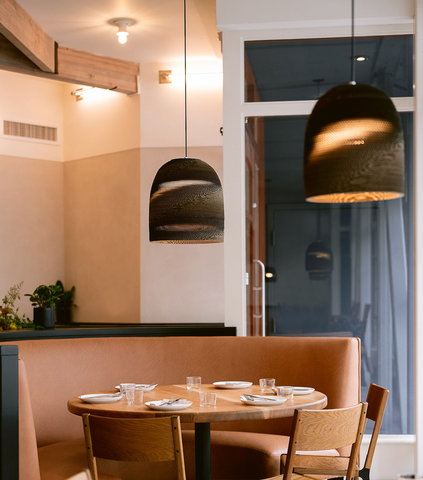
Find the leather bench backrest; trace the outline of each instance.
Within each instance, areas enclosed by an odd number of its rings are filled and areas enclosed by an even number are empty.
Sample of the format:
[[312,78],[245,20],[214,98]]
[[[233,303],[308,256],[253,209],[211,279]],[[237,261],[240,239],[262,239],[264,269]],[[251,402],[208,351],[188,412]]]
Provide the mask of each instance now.
[[[354,405],[360,401],[360,344],[357,338],[252,337],[131,337],[115,338],[95,338],[35,340],[15,342],[19,347],[19,357],[25,362],[31,399],[38,446],[81,437],[81,419],[67,411],[67,400],[76,395],[110,389],[122,382],[172,384],[185,383],[186,375],[201,375],[203,383],[226,380],[245,380],[257,383],[261,377],[275,377],[277,385],[311,386],[328,395],[328,409]],[[213,424],[211,428],[242,430],[289,435],[291,422],[287,419],[243,422],[225,422]]]
[[38,460],[37,449],[36,436],[33,417],[31,401],[29,390],[25,365],[23,361],[19,360],[18,364],[19,372],[19,470],[20,478],[27,480],[40,480],[40,472]]

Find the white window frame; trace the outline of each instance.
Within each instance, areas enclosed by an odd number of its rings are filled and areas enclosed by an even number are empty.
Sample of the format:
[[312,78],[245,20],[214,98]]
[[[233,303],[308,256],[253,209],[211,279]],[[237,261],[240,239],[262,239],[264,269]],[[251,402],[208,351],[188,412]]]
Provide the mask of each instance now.
[[[245,117],[254,116],[309,115],[316,101],[248,103],[244,102],[244,41],[349,37],[351,33],[349,25],[334,25],[334,21],[315,26],[261,30],[233,30],[223,31],[223,67],[224,75],[223,98],[223,115],[224,135],[223,139],[225,196],[225,239],[224,252],[225,286],[225,324],[236,326],[239,336],[246,336],[246,300],[245,277],[246,267],[245,242]],[[414,112],[414,172],[415,250],[414,254],[415,276],[415,312],[414,327],[415,349],[414,372],[415,406],[415,435],[381,435],[372,470],[372,480],[384,480],[395,479],[398,474],[423,474],[423,378],[419,380],[423,373],[423,328],[419,328],[423,318],[423,266],[419,246],[423,241],[423,191],[416,187],[423,182],[423,174],[419,164],[423,158],[423,97],[418,94],[423,85],[423,0],[415,0],[415,20],[405,19],[396,23],[372,25],[356,22],[356,36],[369,36],[415,34],[415,98],[394,98],[394,104],[399,112]]]

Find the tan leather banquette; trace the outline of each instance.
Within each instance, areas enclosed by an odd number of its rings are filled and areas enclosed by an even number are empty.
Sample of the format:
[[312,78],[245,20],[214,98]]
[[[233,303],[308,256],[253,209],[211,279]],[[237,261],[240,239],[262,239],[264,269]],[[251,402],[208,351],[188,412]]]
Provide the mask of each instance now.
[[[63,480],[87,467],[81,418],[67,412],[67,399],[79,394],[112,389],[120,383],[131,381],[143,383],[176,384],[184,383],[186,375],[201,375],[204,384],[220,380],[247,380],[257,384],[260,377],[274,377],[277,384],[311,386],[328,395],[328,409],[349,406],[360,402],[360,343],[358,338],[249,337],[130,337],[33,340],[14,342],[19,348],[19,427],[20,433],[19,480]],[[280,455],[287,447],[287,436],[290,432],[291,419],[212,423],[212,479],[255,479],[278,475],[280,467]],[[195,478],[194,453],[194,437],[191,425],[184,425],[185,432],[183,437],[188,480]],[[151,480],[172,478],[167,464],[142,464],[143,479]],[[123,470],[109,462],[98,467],[109,474],[99,478],[131,480],[137,478],[129,465]]]

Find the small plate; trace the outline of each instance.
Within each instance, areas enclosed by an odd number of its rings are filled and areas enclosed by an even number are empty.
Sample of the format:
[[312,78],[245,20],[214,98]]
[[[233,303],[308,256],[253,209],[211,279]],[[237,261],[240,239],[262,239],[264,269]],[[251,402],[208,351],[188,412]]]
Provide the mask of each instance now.
[[307,395],[313,392],[316,389],[309,387],[294,387],[294,395]]
[[244,404],[254,406],[273,406],[280,405],[286,401],[287,401],[287,398],[283,397],[273,396],[261,396],[255,400],[248,400],[241,396],[240,399]]
[[[151,384],[136,384],[136,387],[138,387],[142,388],[143,391],[146,392],[152,391],[157,385],[158,384],[153,384],[154,385],[150,386]],[[118,390],[120,390],[120,385],[114,387]]]
[[253,385],[253,383],[252,382],[238,381],[223,381],[219,382],[215,382],[212,384],[218,388],[227,389],[240,389],[247,388]]
[[165,401],[165,399],[162,399],[164,400],[145,402],[145,403],[150,409],[160,411],[176,411],[185,409],[191,406],[193,402],[191,402],[187,400],[182,400],[178,402],[175,403],[177,404],[165,405],[159,405]]
[[122,399],[122,395],[114,396],[114,394],[86,394],[78,397],[81,400],[86,403],[94,404],[98,404],[113,403],[118,401]]
[[[295,396],[300,395],[307,395],[315,391],[315,389],[310,387],[294,387],[294,394]],[[277,389],[275,386],[272,390],[277,394]]]

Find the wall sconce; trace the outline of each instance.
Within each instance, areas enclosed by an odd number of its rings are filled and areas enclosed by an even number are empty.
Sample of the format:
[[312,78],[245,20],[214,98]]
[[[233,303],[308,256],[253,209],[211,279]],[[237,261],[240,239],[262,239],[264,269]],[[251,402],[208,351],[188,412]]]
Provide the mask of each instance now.
[[171,74],[172,76],[172,71],[170,70],[162,70],[160,71],[159,72],[159,84],[168,84],[172,83]]
[[75,90],[76,91],[71,91],[71,96],[75,96],[76,101],[77,101],[83,100],[83,94],[88,91],[94,89],[94,87],[82,87]]
[[128,27],[133,25],[137,22],[133,19],[129,18],[115,18],[110,20],[109,19],[108,23],[117,27],[118,27],[118,32],[116,33],[118,37],[118,42],[121,44],[125,44],[127,41],[127,37],[128,39],[129,32],[127,31]]

